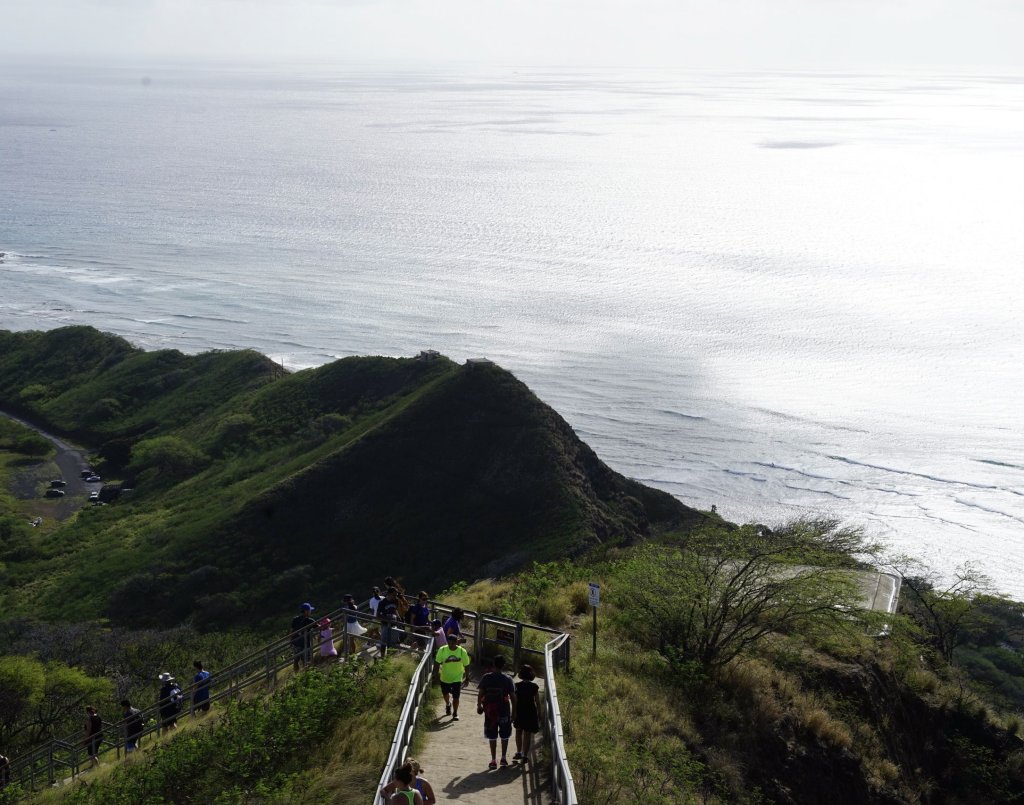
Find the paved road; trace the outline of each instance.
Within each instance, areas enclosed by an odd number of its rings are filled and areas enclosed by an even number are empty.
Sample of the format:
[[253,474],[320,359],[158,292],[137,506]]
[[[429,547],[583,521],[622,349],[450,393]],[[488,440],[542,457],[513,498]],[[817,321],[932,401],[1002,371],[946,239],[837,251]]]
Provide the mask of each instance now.
[[[492,771],[486,766],[490,760],[489,745],[483,734],[483,717],[476,714],[477,687],[474,681],[463,691],[459,723],[444,714],[444,703],[439,694],[432,714],[427,713],[425,747],[418,758],[423,768],[423,775],[431,784],[438,801],[457,801],[467,805],[548,805],[552,802],[549,789],[542,781],[542,771],[536,763],[538,756],[536,749],[543,741],[542,736],[535,736],[534,762],[523,766],[515,764]],[[508,754],[510,762],[515,750],[513,733]]]
[[[33,424],[1,410],[0,415],[17,422],[35,431],[53,443],[56,449],[56,454],[53,460],[57,467],[60,476],[67,484],[64,498],[44,501],[48,504],[47,511],[50,516],[59,519],[64,519],[82,507],[89,492],[99,490],[100,483],[87,484],[80,477],[81,470],[88,467],[83,451],[60,438],[42,430]],[[39,479],[39,466],[26,468],[15,481],[13,490],[16,497],[23,499],[39,498],[40,494],[37,488],[41,480],[47,481],[53,478]]]

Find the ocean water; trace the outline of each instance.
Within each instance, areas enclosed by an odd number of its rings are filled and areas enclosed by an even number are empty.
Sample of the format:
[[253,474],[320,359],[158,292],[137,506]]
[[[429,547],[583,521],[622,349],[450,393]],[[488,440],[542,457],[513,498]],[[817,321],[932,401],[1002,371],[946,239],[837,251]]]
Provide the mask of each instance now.
[[2,64],[0,68],[0,308],[0,328],[20,330],[84,323],[123,335],[139,345],[187,350],[253,347],[296,369],[355,354],[409,355],[433,347],[456,359],[485,355],[513,371],[562,414],[614,469],[733,519],[771,523],[806,514],[834,514],[947,571],[973,560],[1007,593],[1024,598],[1024,79],[999,75],[712,74],[520,68],[401,70],[331,65],[286,67],[87,67]]

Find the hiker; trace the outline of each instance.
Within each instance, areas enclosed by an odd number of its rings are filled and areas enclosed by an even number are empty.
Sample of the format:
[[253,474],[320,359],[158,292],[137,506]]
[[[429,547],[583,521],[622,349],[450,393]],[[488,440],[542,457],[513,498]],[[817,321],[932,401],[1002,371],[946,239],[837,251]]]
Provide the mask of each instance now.
[[[439,619],[434,619],[431,623],[431,627],[433,638],[431,649],[436,657],[436,652],[441,648],[447,645],[447,640],[443,630],[442,623]],[[433,682],[439,681],[439,665],[435,659],[433,667]]]
[[323,662],[329,662],[331,658],[337,658],[338,653],[334,643],[333,629],[331,620],[326,616],[318,622],[320,641],[319,659]]
[[424,591],[420,591],[417,596],[417,600],[410,608],[409,613],[410,619],[409,621],[413,631],[423,636],[421,640],[424,650],[428,649],[430,645],[429,633],[431,632],[430,625],[430,618],[429,595]]
[[355,637],[361,637],[367,632],[366,628],[362,626],[354,612],[358,610],[358,606],[351,594],[346,594],[343,598],[343,608],[354,611],[346,616],[346,627],[345,627],[347,646],[347,653],[354,654],[356,649],[355,642]]
[[294,653],[294,669],[297,673],[301,668],[309,664],[310,654],[311,630],[317,623],[309,614],[315,609],[311,603],[307,602],[301,604],[300,613],[292,619],[290,631],[292,645]]
[[135,751],[141,738],[144,728],[143,721],[140,710],[132,706],[130,700],[124,699],[119,703],[123,709],[122,714],[124,723],[125,737],[125,744],[124,746],[126,755]]
[[98,755],[102,739],[103,725],[102,720],[94,706],[89,705],[85,707],[86,718],[84,725],[85,742],[87,753],[93,767],[97,767],[99,763]]
[[374,586],[372,589],[372,594],[369,599],[369,607],[372,613],[375,617],[378,613],[378,609],[383,600],[379,587]]
[[5,754],[0,754],[0,791],[9,784],[11,780],[11,771],[9,758]]
[[381,796],[388,797],[387,801],[392,805],[425,805],[423,797],[413,786],[415,775],[411,764],[407,763],[395,770],[395,781],[381,789]]
[[445,620],[443,628],[446,635],[455,634],[460,645],[466,643],[466,638],[462,635],[461,626],[462,619],[464,618],[464,611],[460,608],[454,608],[449,617]]
[[539,732],[539,703],[538,696],[539,686],[534,682],[535,672],[529,664],[522,664],[519,673],[520,682],[515,684],[515,690],[517,706],[514,720],[516,753],[513,757],[513,761],[518,760],[524,765],[528,762],[534,733]]
[[[429,782],[421,776],[422,772],[422,768],[417,760],[408,757],[404,765],[410,766],[413,772],[413,778],[412,786],[415,791],[419,793],[423,800],[424,805],[434,805],[437,801],[431,786]],[[400,783],[396,774],[396,779],[384,787],[380,792],[386,797],[393,795],[398,788]],[[402,799],[398,801],[402,804]]]
[[211,673],[205,670],[201,661],[197,660],[193,662],[193,667],[196,672],[193,678],[194,690],[192,698],[193,708],[193,712],[200,712],[205,713],[209,711],[210,707],[210,681]]
[[400,636],[396,634],[395,625],[399,618],[398,609],[398,590],[394,587],[389,587],[383,601],[378,608],[378,616],[381,620],[380,637],[380,656],[384,657],[395,638]]
[[158,703],[160,719],[161,734],[166,735],[169,730],[176,729],[176,722],[181,706],[181,690],[173,676],[165,671],[158,675],[161,685],[158,695]]
[[439,667],[440,684],[445,703],[445,715],[452,715],[452,721],[459,721],[459,701],[462,687],[468,678],[469,655],[463,647],[458,645],[456,635],[450,633],[446,638],[446,645],[436,651],[435,659]]
[[507,749],[512,730],[512,722],[516,715],[517,699],[514,685],[511,678],[503,672],[505,661],[504,655],[497,655],[492,662],[492,670],[481,677],[478,686],[477,712],[484,715],[484,733],[490,745],[491,758],[488,768],[492,770],[497,768],[496,755],[497,739],[501,738],[501,767],[508,767]]
[[398,613],[398,620],[405,621],[409,606],[405,593],[404,587],[392,576],[387,576],[384,581],[386,590],[394,589],[396,598]]

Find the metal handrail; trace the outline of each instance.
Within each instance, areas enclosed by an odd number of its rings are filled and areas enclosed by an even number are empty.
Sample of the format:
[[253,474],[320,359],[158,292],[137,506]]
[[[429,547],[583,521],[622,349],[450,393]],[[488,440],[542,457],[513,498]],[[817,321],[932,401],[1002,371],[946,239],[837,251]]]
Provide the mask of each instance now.
[[[564,746],[564,738],[554,674],[556,667],[568,672],[571,635],[556,630],[501,617],[464,610],[465,615],[474,619],[475,648],[478,655],[486,640],[481,629],[486,623],[495,622],[517,627],[517,637],[521,638],[522,629],[526,628],[556,635],[544,647],[545,671],[544,724],[550,746],[552,762],[552,789],[555,805],[579,805]],[[380,791],[392,781],[394,773],[406,760],[418,720],[422,710],[422,702],[432,677],[433,651],[425,651],[413,675],[394,735],[389,753],[373,796],[373,805],[381,805],[386,802]],[[452,607],[431,602],[432,607],[448,609]],[[515,648],[517,653],[521,647],[517,644]]]
[[375,805],[386,801],[380,792],[391,780],[395,770],[405,762],[426,692],[431,680],[434,665],[433,652],[428,650],[424,653],[417,666],[410,681],[408,692],[399,718],[386,762],[379,781],[373,801]]
[[[270,688],[275,684],[278,672],[292,664],[296,660],[291,640],[307,630],[299,629],[273,641],[226,667],[211,674],[205,683],[193,683],[181,688],[183,701],[189,700],[188,714],[195,715],[197,705],[193,694],[201,687],[206,687],[211,693],[205,701],[212,703],[226,698],[233,699],[243,690],[257,683],[266,683]],[[53,739],[38,747],[11,760],[10,771],[12,782],[27,783],[31,790],[37,790],[37,777],[51,785],[55,783],[57,768],[70,767],[72,776],[77,775],[85,741],[78,733],[62,739]],[[333,639],[343,641],[342,657],[347,658],[349,643],[345,618],[353,615],[363,622],[380,623],[382,619],[358,610],[340,608],[328,614],[332,621],[338,620],[344,627]],[[119,757],[125,746],[127,718],[114,723],[104,722],[104,737],[102,745],[114,749]],[[136,718],[143,720],[143,730],[136,737],[141,738],[159,730],[162,725],[159,703],[140,710]],[[307,651],[311,653],[319,648],[319,641],[310,641]]]
[[545,649],[545,718],[551,750],[552,770],[552,787],[555,805],[579,805],[565,749],[560,707],[558,699],[554,672],[556,665],[563,664],[568,671],[570,638],[569,634],[563,634],[546,644]]

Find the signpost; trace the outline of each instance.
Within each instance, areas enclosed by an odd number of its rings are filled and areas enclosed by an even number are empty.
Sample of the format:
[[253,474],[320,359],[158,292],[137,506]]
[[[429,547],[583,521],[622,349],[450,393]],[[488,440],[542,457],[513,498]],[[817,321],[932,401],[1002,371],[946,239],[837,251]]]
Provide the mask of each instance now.
[[600,586],[593,582],[589,584],[589,602],[592,608],[593,614],[593,642],[592,655],[596,659],[597,647],[597,608],[600,602]]

